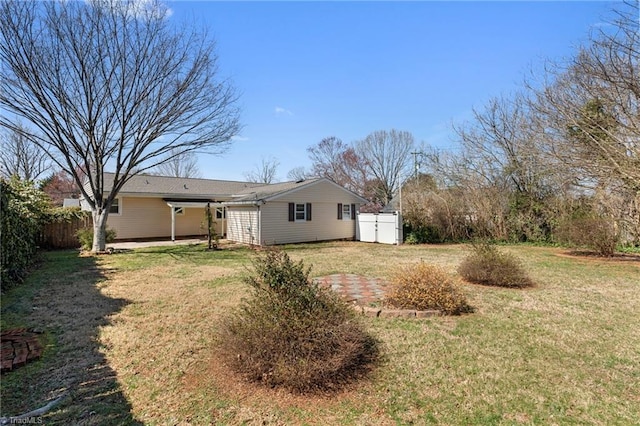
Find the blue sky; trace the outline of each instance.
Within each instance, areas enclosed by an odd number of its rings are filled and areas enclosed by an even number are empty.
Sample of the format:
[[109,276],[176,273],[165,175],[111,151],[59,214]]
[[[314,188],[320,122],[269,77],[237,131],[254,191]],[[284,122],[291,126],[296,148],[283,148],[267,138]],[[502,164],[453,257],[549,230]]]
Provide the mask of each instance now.
[[299,166],[310,167],[306,148],[329,136],[336,136],[349,143],[377,130],[397,129],[412,132],[417,142],[443,149],[455,148],[451,124],[470,118],[472,107],[482,107],[491,96],[507,95],[520,87],[525,74],[541,65],[545,58],[560,59],[571,55],[592,29],[609,17],[616,2],[546,2],[252,2],[167,2],[173,13],[170,19],[208,26],[216,40],[221,75],[232,79],[241,96],[243,130],[227,153],[221,156],[201,156],[199,164],[203,177],[240,180],[264,158],[275,158],[280,162],[278,180],[285,180],[288,170]]

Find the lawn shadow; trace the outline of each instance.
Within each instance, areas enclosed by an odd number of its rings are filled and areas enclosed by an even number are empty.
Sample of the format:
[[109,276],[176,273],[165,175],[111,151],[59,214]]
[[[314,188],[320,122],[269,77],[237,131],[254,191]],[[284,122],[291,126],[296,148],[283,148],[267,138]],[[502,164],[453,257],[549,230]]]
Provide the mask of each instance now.
[[99,256],[79,256],[77,251],[58,251],[43,254],[46,259],[42,266],[31,274],[25,283],[4,297],[2,303],[2,313],[8,321],[2,321],[7,326],[24,326],[41,331],[45,352],[40,360],[3,375],[1,394],[3,415],[11,422],[11,416],[17,416],[39,408],[61,397],[59,404],[43,415],[33,420],[47,424],[130,425],[142,424],[133,417],[130,404],[123,393],[115,371],[110,367],[101,347],[99,329],[111,323],[111,317],[129,303],[126,299],[111,298],[100,291],[100,283],[107,278],[99,266]]

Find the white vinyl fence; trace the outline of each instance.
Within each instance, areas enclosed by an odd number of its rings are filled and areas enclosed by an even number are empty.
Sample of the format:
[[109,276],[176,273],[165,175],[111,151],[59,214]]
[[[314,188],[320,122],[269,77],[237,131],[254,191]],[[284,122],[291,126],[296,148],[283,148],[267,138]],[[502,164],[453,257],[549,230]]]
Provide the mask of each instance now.
[[402,244],[403,239],[402,226],[402,217],[400,213],[395,212],[393,213],[361,213],[357,214],[356,233],[356,239],[365,242],[374,242],[388,244]]

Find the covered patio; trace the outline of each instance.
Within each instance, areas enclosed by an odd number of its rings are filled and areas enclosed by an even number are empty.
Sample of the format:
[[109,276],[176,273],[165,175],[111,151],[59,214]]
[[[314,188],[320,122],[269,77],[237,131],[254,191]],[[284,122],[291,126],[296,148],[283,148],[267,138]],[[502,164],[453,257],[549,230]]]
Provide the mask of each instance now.
[[186,208],[187,209],[193,209],[195,208],[205,210],[210,207],[213,221],[217,223],[216,230],[223,237],[226,233],[226,211],[223,203],[213,200],[202,200],[168,199],[163,199],[171,209],[171,241],[176,242],[176,216],[183,215]]

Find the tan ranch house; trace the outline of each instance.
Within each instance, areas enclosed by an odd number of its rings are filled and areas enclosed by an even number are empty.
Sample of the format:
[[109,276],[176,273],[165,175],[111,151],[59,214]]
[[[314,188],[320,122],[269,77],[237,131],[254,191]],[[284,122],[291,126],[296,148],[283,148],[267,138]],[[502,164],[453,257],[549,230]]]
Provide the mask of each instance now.
[[[131,178],[120,191],[108,216],[107,226],[115,230],[118,240],[130,240],[189,237],[206,235],[205,209],[208,203],[214,216],[216,233],[231,241],[256,245],[267,245],[345,239],[354,239],[356,235],[356,213],[367,200],[325,178],[315,178],[301,181],[266,184],[219,180],[168,177],[151,175],[138,175]],[[104,173],[105,187],[110,187],[113,179],[113,173]],[[83,208],[88,209],[88,205],[81,202]]]

